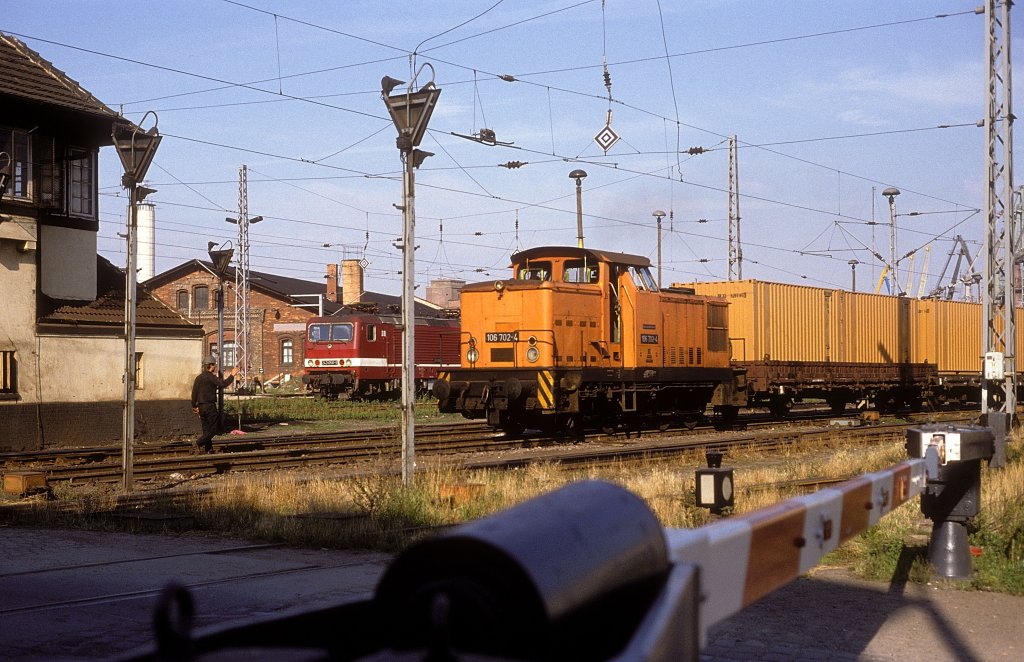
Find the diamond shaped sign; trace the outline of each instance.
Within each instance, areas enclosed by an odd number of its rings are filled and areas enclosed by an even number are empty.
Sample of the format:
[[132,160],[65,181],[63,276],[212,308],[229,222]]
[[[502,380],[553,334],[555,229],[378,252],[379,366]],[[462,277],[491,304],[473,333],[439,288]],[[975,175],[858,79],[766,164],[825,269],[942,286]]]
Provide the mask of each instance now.
[[612,129],[610,125],[606,125],[594,138],[595,142],[602,148],[605,153],[619,140],[618,134]]

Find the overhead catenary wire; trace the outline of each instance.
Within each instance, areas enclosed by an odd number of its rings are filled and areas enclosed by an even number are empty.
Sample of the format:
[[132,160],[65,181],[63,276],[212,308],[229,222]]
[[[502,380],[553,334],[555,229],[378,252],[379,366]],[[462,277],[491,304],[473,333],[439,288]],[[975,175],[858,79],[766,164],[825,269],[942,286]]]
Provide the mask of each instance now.
[[[476,166],[464,165],[458,165],[458,169],[462,170],[464,173],[467,169],[472,168]],[[458,187],[447,187],[440,190],[447,190],[451,191],[458,192]],[[672,174],[673,173],[669,173],[667,176],[668,179],[671,180],[673,179]],[[530,204],[528,203],[524,203],[525,208],[530,206]],[[817,210],[824,213],[828,213],[827,211],[821,210]],[[364,177],[372,173],[364,173]],[[517,209],[521,208],[520,207],[517,203],[516,209]],[[378,175],[374,174],[373,176],[380,176]],[[239,3],[232,3],[235,4],[241,4]],[[273,15],[276,17],[276,14]],[[686,183],[690,183],[688,182],[683,182]],[[499,212],[494,212],[497,213],[501,213]],[[553,137],[552,135],[552,139],[553,141]]]

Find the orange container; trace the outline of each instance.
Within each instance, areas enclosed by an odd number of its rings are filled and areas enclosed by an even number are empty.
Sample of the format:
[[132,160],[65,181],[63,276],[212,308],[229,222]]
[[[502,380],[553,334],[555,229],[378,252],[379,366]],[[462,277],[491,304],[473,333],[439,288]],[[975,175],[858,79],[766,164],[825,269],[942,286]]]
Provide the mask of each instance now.
[[723,296],[730,304],[730,335],[733,359],[739,361],[773,360],[777,361],[883,363],[908,362],[912,354],[911,301],[903,298],[752,280],[690,283],[698,294]]

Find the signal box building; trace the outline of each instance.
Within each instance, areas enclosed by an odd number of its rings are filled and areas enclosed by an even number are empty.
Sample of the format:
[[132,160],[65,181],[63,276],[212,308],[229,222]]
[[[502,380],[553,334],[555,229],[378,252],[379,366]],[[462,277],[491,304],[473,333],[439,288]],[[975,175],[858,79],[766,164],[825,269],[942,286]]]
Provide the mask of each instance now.
[[[0,196],[0,289],[5,311],[0,317],[0,451],[117,443],[121,437],[123,410],[125,277],[121,270],[97,255],[98,209],[97,159],[100,148],[111,145],[112,126],[119,116],[17,38],[0,33]],[[137,377],[136,434],[142,439],[193,434],[197,423],[188,406],[192,376],[197,372],[202,350],[202,330],[140,290],[137,298],[138,316],[135,367]]]

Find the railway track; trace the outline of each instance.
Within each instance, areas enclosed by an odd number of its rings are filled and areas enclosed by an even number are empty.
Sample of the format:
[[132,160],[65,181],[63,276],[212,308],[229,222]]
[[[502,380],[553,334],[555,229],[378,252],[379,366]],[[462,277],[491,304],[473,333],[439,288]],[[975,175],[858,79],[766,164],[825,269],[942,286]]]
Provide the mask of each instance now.
[[[797,443],[810,443],[837,435],[836,429],[820,426],[821,413],[805,412],[783,426],[765,417],[752,416],[742,422],[743,431],[715,432],[708,425],[693,431],[687,429],[626,431],[589,434],[584,443],[566,444],[561,436],[533,434],[520,438],[506,438],[479,422],[417,426],[416,447],[419,457],[452,456],[456,465],[465,468],[504,468],[527,465],[538,461],[568,465],[612,463],[626,460],[741,448],[770,452]],[[400,456],[399,431],[392,426],[380,428],[238,439],[227,437],[217,441],[218,454],[190,455],[191,445],[184,442],[156,445],[138,445],[134,451],[133,476],[138,480],[165,479],[176,474],[188,477],[246,471],[344,466],[357,470],[372,461],[390,461]],[[1,471],[27,470],[42,472],[49,484],[61,481],[116,483],[122,479],[121,448],[107,447],[0,454]],[[870,444],[902,435],[907,423],[846,429],[843,433],[857,438],[859,443]]]

